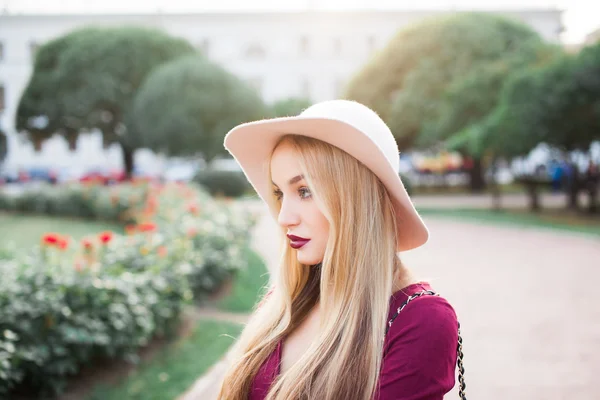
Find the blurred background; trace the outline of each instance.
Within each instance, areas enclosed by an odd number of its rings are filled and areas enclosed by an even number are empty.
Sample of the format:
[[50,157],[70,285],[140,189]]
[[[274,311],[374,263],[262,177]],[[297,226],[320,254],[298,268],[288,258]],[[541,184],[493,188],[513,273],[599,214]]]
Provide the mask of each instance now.
[[582,1],[420,1],[409,6],[386,0],[220,1],[213,5],[193,5],[186,1],[0,0],[0,273],[0,398],[124,399],[213,399],[227,360],[225,353],[277,269],[276,227],[239,168],[222,147],[226,131],[245,121],[296,114],[318,101],[341,98],[359,101],[374,109],[388,123],[400,147],[400,176],[433,234],[426,247],[401,255],[410,267],[432,282],[456,307],[464,329],[468,388],[476,399],[533,399],[598,398],[594,377],[600,370],[600,295],[586,287],[600,276],[600,5]]

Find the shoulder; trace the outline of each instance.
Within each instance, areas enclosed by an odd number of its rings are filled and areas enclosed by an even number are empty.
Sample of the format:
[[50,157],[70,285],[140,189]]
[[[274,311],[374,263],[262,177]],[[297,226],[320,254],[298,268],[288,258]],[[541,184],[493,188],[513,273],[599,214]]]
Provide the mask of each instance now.
[[385,339],[381,380],[381,400],[390,399],[441,399],[455,384],[454,376],[457,357],[458,333],[458,321],[454,309],[446,299],[440,296],[424,295],[409,302],[393,322]]
[[[419,338],[418,342],[426,342],[433,338],[437,338],[441,339],[445,337],[451,340],[457,339],[458,333],[458,321],[456,313],[451,304],[443,296],[424,295],[410,301],[397,316],[389,328],[387,341],[392,342],[400,336],[414,336]],[[392,316],[396,314],[397,308],[390,310]]]

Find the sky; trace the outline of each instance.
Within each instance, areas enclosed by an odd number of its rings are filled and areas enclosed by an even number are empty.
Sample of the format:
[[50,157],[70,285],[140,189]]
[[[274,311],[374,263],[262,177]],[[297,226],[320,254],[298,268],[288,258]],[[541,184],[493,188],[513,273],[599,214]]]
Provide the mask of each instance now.
[[557,8],[564,11],[563,22],[565,29],[561,40],[565,43],[581,43],[587,34],[600,27],[600,0],[507,0],[503,1],[493,0],[420,0],[414,5],[398,5],[399,0],[251,0],[220,0],[216,2],[207,0],[40,0],[0,0],[0,8],[12,13],[149,13],[159,10],[163,12],[240,11],[292,10],[305,10],[309,8],[321,10],[398,9],[474,9],[539,8]]

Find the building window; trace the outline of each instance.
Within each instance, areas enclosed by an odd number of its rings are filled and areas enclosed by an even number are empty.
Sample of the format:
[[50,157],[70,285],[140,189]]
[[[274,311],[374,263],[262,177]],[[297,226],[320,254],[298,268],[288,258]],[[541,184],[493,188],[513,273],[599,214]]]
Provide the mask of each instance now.
[[334,55],[336,56],[340,56],[342,53],[342,41],[340,38],[336,38],[334,41]]
[[244,55],[245,58],[261,59],[265,58],[266,54],[266,52],[263,47],[257,44],[250,44],[246,49]]
[[309,52],[309,38],[306,36],[302,36],[300,42],[300,54],[303,56],[307,56]]
[[37,42],[33,41],[31,41],[29,45],[30,49],[31,58],[34,60],[37,52],[39,48],[39,44]]
[[0,112],[2,112],[4,111],[6,106],[5,99],[5,87],[2,85],[0,85]]

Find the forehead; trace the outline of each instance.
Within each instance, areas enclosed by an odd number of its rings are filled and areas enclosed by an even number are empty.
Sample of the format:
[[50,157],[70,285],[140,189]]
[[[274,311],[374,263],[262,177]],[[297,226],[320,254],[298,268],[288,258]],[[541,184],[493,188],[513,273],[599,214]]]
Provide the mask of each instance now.
[[271,158],[270,167],[271,175],[274,183],[279,184],[301,173],[301,167],[299,163],[296,151],[290,143],[286,142],[282,143],[275,149]]

